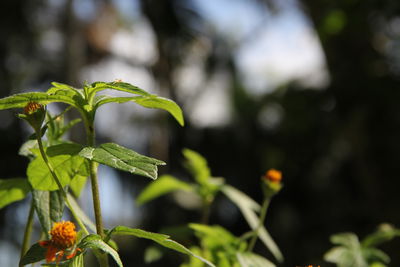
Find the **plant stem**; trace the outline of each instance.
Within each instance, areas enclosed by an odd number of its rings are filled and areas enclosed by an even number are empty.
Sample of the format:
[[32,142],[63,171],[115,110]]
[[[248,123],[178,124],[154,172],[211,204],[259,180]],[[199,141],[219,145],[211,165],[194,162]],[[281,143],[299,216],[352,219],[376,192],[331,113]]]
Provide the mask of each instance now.
[[202,210],[202,214],[201,223],[207,225],[209,222],[211,201],[204,201],[203,204]]
[[261,227],[263,226],[265,219],[268,207],[270,202],[270,198],[269,197],[265,197],[264,201],[261,208],[261,212],[259,222],[256,228],[256,229],[253,230],[253,236],[249,244],[248,251],[252,251],[258,238],[258,233]]
[[[96,229],[97,233],[103,240],[105,236],[103,228],[100,200],[99,185],[98,181],[97,170],[98,164],[90,159],[89,162],[89,166],[91,184],[93,201],[94,213],[95,213]],[[92,120],[84,120],[86,128],[87,134],[87,144],[93,147],[95,144],[95,137],[94,124]],[[101,267],[108,267],[108,256],[100,251],[98,259]]]
[[32,199],[26,225],[24,235],[21,252],[21,254],[20,258],[22,258],[24,256],[28,249],[29,248],[32,230],[33,222],[34,208],[33,204],[33,200]]
[[[91,160],[89,161],[90,167],[89,169],[90,173],[91,184],[92,190],[93,202],[95,217],[97,234],[104,238],[104,234],[103,227],[101,210],[100,199],[99,188],[97,172],[97,163]],[[95,144],[95,135],[94,131],[93,124],[92,124],[87,127],[87,142],[89,146],[94,146]]]
[[40,134],[40,129],[35,129],[37,137],[37,140],[40,152],[43,159],[43,160],[48,168],[54,180],[57,184],[64,198],[65,202],[70,210],[74,218],[78,224],[84,232],[84,233],[88,235],[89,233],[85,226],[77,215],[69,201],[67,197],[67,195],[56,174],[52,166],[49,161],[45,152],[44,149]]

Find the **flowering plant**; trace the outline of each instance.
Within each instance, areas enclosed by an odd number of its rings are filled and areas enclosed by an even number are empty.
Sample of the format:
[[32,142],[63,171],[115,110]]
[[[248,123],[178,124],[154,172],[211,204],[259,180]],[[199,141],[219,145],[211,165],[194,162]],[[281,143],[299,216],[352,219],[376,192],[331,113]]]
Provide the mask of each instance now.
[[[20,153],[30,159],[27,171],[27,179],[10,179],[0,180],[0,189],[7,188],[6,193],[0,195],[0,208],[31,195],[31,206],[27,222],[21,254],[20,266],[44,260],[49,264],[54,262],[63,266],[84,266],[83,256],[87,250],[92,249],[98,260],[100,266],[108,266],[107,254],[111,256],[119,267],[123,265],[112,241],[114,235],[128,235],[152,240],[165,247],[197,258],[209,266],[214,266],[212,263],[197,255],[182,245],[170,239],[169,236],[123,226],[117,226],[111,229],[103,229],[97,173],[98,164],[103,164],[120,170],[157,180],[157,166],[166,164],[162,161],[148,157],[114,143],[95,145],[95,129],[94,124],[96,113],[99,107],[109,103],[121,103],[132,102],[144,107],[166,110],[183,126],[184,120],[180,107],[171,100],[157,96],[130,84],[119,81],[113,82],[97,82],[85,85],[81,90],[62,83],[52,83],[52,87],[45,92],[31,92],[18,94],[0,99],[0,110],[16,108],[23,108],[23,113],[18,115],[32,126],[34,133],[22,147]],[[79,207],[76,200],[86,182],[88,176],[91,182],[95,223],[91,222]],[[63,139],[65,132],[82,121],[87,135],[87,143],[82,145]],[[29,248],[34,213],[37,214],[46,240],[39,241]],[[57,101],[68,105],[59,115],[53,115],[46,109],[46,105]],[[72,107],[79,111],[81,118],[65,124],[63,117]],[[80,226],[80,231],[76,232],[74,223],[69,221],[61,221],[65,206],[70,210],[73,220]],[[120,97],[96,94],[107,89],[121,91],[132,96]]]

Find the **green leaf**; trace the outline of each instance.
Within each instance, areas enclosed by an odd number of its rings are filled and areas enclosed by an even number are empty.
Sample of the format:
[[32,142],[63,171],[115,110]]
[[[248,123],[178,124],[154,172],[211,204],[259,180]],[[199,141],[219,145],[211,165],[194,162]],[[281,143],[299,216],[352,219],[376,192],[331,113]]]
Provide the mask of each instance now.
[[97,108],[104,104],[113,102],[118,103],[124,103],[130,101],[134,102],[142,106],[147,108],[151,108],[162,109],[168,111],[179,123],[182,127],[184,125],[184,121],[182,111],[180,107],[173,101],[147,92],[146,91],[128,83],[120,82],[94,82],[89,90],[92,95],[96,92],[101,91],[107,89],[111,89],[129,93],[139,95],[139,97],[121,97],[101,96],[96,99],[94,106]]
[[115,250],[102,240],[100,236],[98,235],[92,234],[83,238],[78,245],[79,248],[83,249],[88,248],[95,249],[99,249],[111,255],[114,259],[118,266],[122,267],[123,265],[118,254]]
[[184,126],[184,121],[183,114],[181,109],[174,101],[155,95],[140,96],[132,97],[115,97],[103,95],[96,100],[95,107],[97,108],[105,104],[114,102],[115,103],[119,103],[134,102],[142,106],[147,108],[162,109],[170,113],[178,122],[182,126]]
[[122,82],[95,82],[91,84],[90,93],[97,92],[108,89],[112,89],[138,95],[146,96],[150,95],[149,93],[142,89],[128,83]]
[[136,103],[144,107],[149,108],[162,109],[168,111],[176,120],[182,126],[184,126],[184,120],[181,108],[173,101],[165,98],[154,95],[152,95],[148,97],[140,97],[133,100]]
[[240,240],[231,233],[222,227],[217,225],[210,226],[208,225],[198,224],[192,223],[188,226],[195,231],[198,236],[205,236],[212,240],[215,243],[220,246],[231,246],[231,245],[235,246],[239,241]]
[[238,252],[236,256],[241,266],[242,267],[275,267],[276,265],[271,262],[267,259],[259,255],[249,252]]
[[341,267],[367,267],[368,265],[366,260],[364,257],[363,253],[358,237],[353,233],[342,233],[338,234],[332,235],[330,239],[332,243],[340,245],[332,248],[324,255],[324,259],[329,262],[337,263]]
[[0,209],[16,201],[18,201],[24,199],[31,189],[31,187],[27,179],[23,178],[15,178],[11,179],[0,179]]
[[105,240],[109,240],[112,235],[130,235],[151,240],[165,247],[179,252],[187,255],[195,257],[207,264],[207,265],[215,267],[212,263],[195,254],[191,251],[182,245],[170,239],[168,235],[161,234],[149,232],[139,229],[135,229],[123,226],[117,226],[108,232],[107,236]]
[[236,206],[253,211],[259,212],[261,208],[261,206],[247,195],[241,191],[229,185],[224,185],[221,189],[221,190]]
[[179,190],[188,191],[192,191],[191,185],[179,180],[173,176],[167,175],[163,175],[153,182],[148,185],[142,192],[138,197],[136,201],[140,205],[141,205],[149,201],[171,192]]
[[86,147],[78,154],[87,159],[92,160],[105,165],[121,170],[151,178],[152,179],[157,179],[157,165],[165,165],[164,162],[156,159],[144,156],[134,151],[121,146],[114,143],[108,143],[100,145],[98,148]]
[[[223,185],[221,190],[225,195],[235,203],[243,215],[253,231],[259,227],[259,218],[255,212],[260,210],[260,206],[253,200],[242,192],[228,185]],[[266,227],[262,227],[258,229],[258,234],[261,240],[279,262],[283,262],[283,256],[279,248],[268,232],[265,228]]]
[[88,228],[94,232],[96,232],[96,227],[94,223],[91,220],[84,212],[80,207],[73,196],[72,195],[68,193],[67,196],[67,198],[72,207],[77,215]]
[[47,249],[42,247],[37,243],[33,245],[32,245],[28,251],[26,253],[21,259],[19,263],[19,266],[22,266],[37,262],[42,260],[45,258],[45,254]]
[[73,87],[66,84],[56,82],[52,82],[53,87],[52,87],[46,92],[50,93],[54,93],[61,90],[62,91],[68,91],[76,92],[80,90],[82,90]]
[[[48,157],[50,163],[58,177],[62,186],[67,186],[74,177],[87,176],[89,172],[88,169],[88,164],[87,160],[78,155],[83,146],[78,144],[66,143],[45,148],[45,151]],[[27,170],[27,174],[29,181],[34,189],[39,190],[59,190],[58,186],[41,156],[37,156],[28,166]],[[36,154],[40,153],[38,151],[32,150]]]
[[32,191],[33,199],[33,203],[44,233],[45,233],[48,240],[50,238],[49,233],[52,227],[54,222],[60,221],[62,217],[64,209],[64,199],[62,193],[59,191],[41,191],[35,190]]
[[199,184],[205,184],[210,177],[211,175],[206,159],[201,155],[198,153],[192,150],[185,148],[182,152],[186,159],[185,166],[191,173],[195,179]]
[[54,102],[61,102],[69,104],[78,107],[76,103],[73,98],[73,95],[57,94],[51,95],[47,93],[41,92],[30,92],[28,93],[24,93],[12,95],[11,96],[0,99],[0,110],[6,109],[17,108],[22,108],[26,106],[30,102],[37,102],[41,104],[48,104]]
[[338,234],[333,235],[330,237],[330,241],[334,244],[340,245],[344,246],[348,248],[357,248],[361,245],[360,244],[358,237],[353,233],[340,233]]

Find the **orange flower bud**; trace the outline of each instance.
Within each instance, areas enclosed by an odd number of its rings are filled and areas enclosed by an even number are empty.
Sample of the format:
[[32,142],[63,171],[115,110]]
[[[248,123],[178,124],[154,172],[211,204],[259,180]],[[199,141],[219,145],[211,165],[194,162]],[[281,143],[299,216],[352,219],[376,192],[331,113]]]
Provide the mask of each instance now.
[[275,169],[269,169],[264,176],[265,179],[271,182],[276,183],[280,183],[282,178],[282,173],[279,171]]
[[40,109],[43,109],[43,105],[40,104],[36,102],[29,102],[24,108],[24,113],[25,115],[29,115],[35,112]]

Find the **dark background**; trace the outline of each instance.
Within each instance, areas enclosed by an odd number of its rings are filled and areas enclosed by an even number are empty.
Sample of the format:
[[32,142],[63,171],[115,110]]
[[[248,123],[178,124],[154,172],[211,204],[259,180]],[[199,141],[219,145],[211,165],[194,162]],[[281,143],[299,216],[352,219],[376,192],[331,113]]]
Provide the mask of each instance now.
[[[207,21],[190,1],[176,0],[140,0],[136,11],[146,20],[155,37],[155,46],[158,56],[144,67],[151,75],[160,95],[168,96],[180,104],[185,112],[189,108],[185,98],[177,91],[174,73],[192,53],[191,46],[199,40],[207,40],[208,47],[203,58],[203,71],[208,78],[221,69],[229,76],[228,96],[232,119],[227,123],[218,127],[200,127],[186,115],[186,125],[182,128],[161,112],[149,117],[131,116],[143,135],[139,145],[132,144],[138,151],[167,161],[169,167],[161,168],[160,173],[171,173],[184,178],[189,177],[182,167],[181,148],[188,147],[198,151],[208,159],[213,175],[221,177],[259,201],[262,197],[258,178],[270,167],[283,171],[284,189],[274,200],[270,208],[266,226],[282,250],[286,260],[283,266],[312,265],[330,266],[322,261],[323,254],[331,247],[329,236],[334,233],[351,231],[362,237],[374,231],[380,223],[387,222],[398,226],[400,222],[398,207],[400,200],[399,188],[400,116],[399,58],[400,46],[400,2],[396,0],[334,0],[286,1],[305,15],[320,40],[329,74],[329,82],[319,90],[305,86],[293,79],[256,97],[250,95],[241,79],[234,57],[234,50],[227,40],[207,28]],[[115,56],[108,49],[108,43],[116,29],[138,22],[122,20],[114,1],[99,0],[87,1],[80,8],[71,0],[60,1],[30,0],[2,0],[0,6],[0,97],[26,90],[46,90],[53,80],[80,87],[85,79],[81,72],[87,66]],[[1,178],[24,177],[27,160],[17,155],[18,149],[29,133],[23,123],[15,118],[14,111],[0,111],[0,129],[1,151],[0,156]],[[164,197],[141,208],[138,216],[128,225],[158,232],[162,227],[179,225],[198,220],[198,212],[180,208],[171,197]],[[26,201],[13,204],[0,211],[0,254],[18,255],[26,209]],[[218,197],[212,211],[211,223],[223,225],[238,236],[249,229],[237,210],[222,197]],[[121,246],[122,257],[127,266],[143,266],[143,250],[150,242],[136,240],[126,241]],[[267,105],[279,106],[284,115],[275,127],[265,128],[257,119]],[[125,188],[132,188],[130,202],[149,181],[144,178],[117,173]],[[277,16],[283,10],[277,0],[248,0],[249,4],[259,5]],[[400,266],[399,240],[395,240],[382,247],[392,258],[391,266]],[[58,46],[43,45],[43,34],[50,26],[57,32],[57,36]],[[180,260],[174,255],[148,266],[177,266]],[[118,142],[115,138],[98,132],[98,142],[111,141]],[[82,140],[81,129],[74,129],[71,139]],[[268,253],[259,243],[255,250],[269,258]],[[114,208],[124,214],[125,206],[116,203]],[[91,15],[78,16],[79,8]],[[128,64],[136,66],[142,63],[130,60]]]

